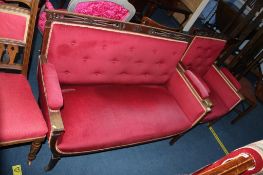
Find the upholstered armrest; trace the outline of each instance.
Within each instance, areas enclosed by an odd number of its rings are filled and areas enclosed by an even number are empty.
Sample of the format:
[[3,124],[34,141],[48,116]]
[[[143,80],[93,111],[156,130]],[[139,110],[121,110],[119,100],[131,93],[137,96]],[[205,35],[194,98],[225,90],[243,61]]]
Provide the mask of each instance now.
[[224,103],[229,109],[230,110],[235,106],[241,101],[243,97],[242,96],[238,91],[229,81],[226,77],[217,67],[213,65],[203,77],[206,82],[209,86],[210,90],[217,94],[217,95]]
[[200,99],[196,93],[187,82],[182,72],[181,72],[177,69],[175,73],[172,76],[167,84],[167,87],[170,92],[174,97],[181,108],[187,116],[189,120],[194,125],[200,121],[203,117],[209,110],[209,108],[202,103],[202,99]]
[[227,68],[223,67],[220,69],[220,70],[223,75],[224,75],[234,88],[236,88],[236,90],[240,90],[241,89],[241,85],[240,84],[237,80]]
[[209,98],[210,90],[206,83],[197,75],[191,71],[190,70],[186,70],[184,73],[187,78],[198,93],[201,98],[204,99]]
[[46,64],[42,64],[42,69],[44,88],[45,86],[47,104],[50,109],[55,110],[60,110],[60,109],[63,105],[63,98],[62,93],[58,79],[57,73],[54,66],[53,65],[49,63],[44,63]]

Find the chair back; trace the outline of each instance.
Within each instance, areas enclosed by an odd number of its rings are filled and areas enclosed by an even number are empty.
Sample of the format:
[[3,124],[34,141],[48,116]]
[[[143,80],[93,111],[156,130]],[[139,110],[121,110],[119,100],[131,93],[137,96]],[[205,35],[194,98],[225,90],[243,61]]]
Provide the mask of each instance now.
[[187,50],[183,56],[181,60],[182,63],[185,68],[190,70],[202,77],[209,69],[218,57],[221,52],[224,48],[226,43],[226,41],[221,39],[207,37],[201,36],[195,36]]
[[67,10],[70,12],[80,13],[83,14],[100,17],[116,20],[125,21],[130,21],[133,16],[134,16],[136,11],[133,5],[131,4],[126,0],[71,0],[69,3]]
[[[34,30],[35,20],[37,12],[38,4],[39,0],[6,0],[0,4],[0,48],[0,69],[6,71],[10,72],[11,71],[15,71],[27,75],[30,54]],[[23,4],[23,7],[18,5]]]

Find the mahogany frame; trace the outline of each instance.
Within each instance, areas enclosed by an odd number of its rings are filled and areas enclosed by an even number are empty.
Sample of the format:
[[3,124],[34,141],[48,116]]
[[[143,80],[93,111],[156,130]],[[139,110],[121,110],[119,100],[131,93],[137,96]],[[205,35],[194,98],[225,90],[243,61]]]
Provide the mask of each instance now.
[[[46,10],[47,14],[47,20],[43,37],[42,49],[41,50],[39,70],[40,72],[40,82],[43,86],[45,92],[45,85],[43,79],[43,75],[41,65],[47,62],[47,46],[49,41],[49,37],[51,30],[51,24],[54,22],[69,22],[73,24],[78,24],[82,25],[85,24],[93,26],[101,27],[123,31],[125,31],[158,37],[179,40],[189,42],[192,38],[188,35],[176,32],[165,30],[159,28],[155,28],[143,25],[117,21],[106,19],[68,12],[53,10]],[[53,110],[48,107],[47,102],[46,94],[44,94],[44,102],[48,109],[49,118],[51,131],[48,138],[49,145],[52,155],[50,160],[48,164],[45,168],[46,171],[49,171],[53,169],[59,160],[63,157],[85,155],[93,153],[111,150],[143,144],[165,139],[172,138],[170,144],[172,145],[183,133],[178,134],[146,141],[138,143],[131,144],[97,150],[94,150],[86,152],[64,153],[59,151],[56,146],[57,140],[64,131],[64,127],[62,118],[60,110]],[[191,87],[188,83],[185,77],[184,77],[182,69],[178,66],[177,71],[188,86],[192,93],[203,108],[205,112],[201,115],[198,121],[194,123],[192,127],[200,121],[201,121],[205,114],[211,110],[200,98],[198,98],[196,90]]]
[[30,56],[34,32],[35,24],[38,8],[39,0],[5,0],[5,2],[11,2],[22,3],[26,5],[29,9],[24,8],[16,6],[8,7],[13,9],[12,10],[12,11],[20,13],[29,13],[30,16],[29,21],[27,28],[26,41],[24,42],[19,42],[11,40],[3,39],[5,40],[0,40],[0,43],[10,45],[14,47],[18,47],[19,46],[24,47],[23,59],[22,64],[14,64],[8,63],[10,64],[2,63],[0,61],[0,69],[9,70],[7,71],[12,71],[12,70],[20,72],[27,77],[28,71],[28,67]]

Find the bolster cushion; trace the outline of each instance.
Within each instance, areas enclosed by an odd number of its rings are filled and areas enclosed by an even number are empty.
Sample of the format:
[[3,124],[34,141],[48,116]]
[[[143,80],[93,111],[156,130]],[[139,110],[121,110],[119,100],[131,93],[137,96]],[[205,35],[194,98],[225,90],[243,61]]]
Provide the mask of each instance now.
[[185,75],[195,89],[198,93],[202,99],[205,99],[209,97],[210,91],[210,90],[206,83],[199,77],[191,71],[190,70],[186,70],[185,73]]
[[47,103],[49,108],[53,110],[57,110],[61,108],[63,105],[63,98],[60,86],[58,79],[57,73],[55,69],[54,65],[50,64],[51,63],[47,63],[42,65],[44,86],[45,86],[46,92]]

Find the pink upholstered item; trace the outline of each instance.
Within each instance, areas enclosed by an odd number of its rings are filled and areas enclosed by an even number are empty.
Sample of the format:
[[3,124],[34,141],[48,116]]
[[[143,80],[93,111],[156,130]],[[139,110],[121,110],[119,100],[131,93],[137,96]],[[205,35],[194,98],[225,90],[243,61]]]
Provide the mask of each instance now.
[[201,98],[204,99],[209,98],[210,90],[208,86],[202,78],[195,74],[191,71],[190,70],[186,70],[185,73],[185,75],[197,91]]
[[56,69],[60,83],[69,84],[87,84],[101,83],[105,84],[109,83],[126,84],[162,84],[168,81],[169,78],[175,70],[176,65],[187,47],[187,42],[175,41],[163,38],[158,38],[136,35],[124,32],[108,31],[101,28],[70,26],[62,24],[58,24],[54,23],[52,29],[51,33],[50,43],[47,47],[48,51],[47,56],[48,62],[53,64]]
[[74,12],[88,15],[106,18],[111,19],[124,21],[126,16],[128,15],[129,11],[122,6],[113,2],[107,1],[90,1],[86,2],[81,2],[77,4],[75,10],[74,8]]
[[186,115],[188,119],[192,124],[193,125],[200,120],[201,116],[202,118],[206,112],[206,108],[205,110],[204,108],[196,98],[189,88],[186,82],[185,81],[178,72],[175,72],[171,77],[167,84],[167,87],[169,91],[173,96],[179,105]]
[[62,116],[65,129],[65,133],[58,139],[57,148],[62,152],[78,152],[95,150],[138,143],[174,135],[182,132],[190,128],[192,124],[188,119],[185,112],[181,108],[177,101],[169,92],[165,87],[153,85],[91,85],[87,86],[69,85],[64,85],[62,88],[64,100],[64,107],[62,110]]
[[234,87],[238,90],[242,89],[241,88],[241,85],[240,84],[237,80],[227,68],[223,67],[220,69],[221,71],[226,77]]
[[55,68],[52,64],[48,63],[42,65],[43,75],[43,81],[45,84],[45,89],[47,97],[47,103],[49,108],[53,110],[59,110],[63,105],[63,99],[61,90],[57,75]]
[[217,39],[204,37],[200,36],[196,36],[191,43],[187,51],[184,55],[182,59],[182,62],[186,69],[190,70],[202,77],[205,74],[215,61],[223,49],[225,45],[226,41],[224,40]]
[[26,37],[27,27],[29,20],[29,14],[23,14],[25,13],[18,14],[20,13],[15,14],[9,13],[11,12],[6,11],[0,7],[0,20],[1,18],[0,27],[0,39],[9,39],[20,42],[25,43],[26,41]]
[[44,6],[43,6],[39,15],[38,23],[38,27],[41,33],[44,33],[45,24],[47,19],[46,16],[46,12],[43,10],[47,9],[50,10],[54,10],[54,8],[52,4],[49,0],[46,0],[46,2]]
[[[181,62],[185,70],[190,70],[191,72],[186,71],[185,75],[198,92],[202,99],[205,97],[210,99],[212,103],[212,111],[206,115],[202,122],[209,122],[218,119],[230,111],[241,101],[241,97],[237,91],[239,88],[238,83],[235,79],[230,72],[223,68],[222,71],[217,70],[216,66],[213,65],[215,61],[221,52],[224,48],[226,41],[224,40],[206,37],[200,36],[195,36],[187,50],[182,58]],[[200,84],[204,85],[201,89]],[[234,87],[231,86],[232,82]],[[208,91],[204,90],[207,89]]]
[[240,97],[232,88],[220,74],[218,70],[214,67],[211,67],[204,77],[204,79],[209,86],[210,90],[217,93],[217,94],[224,102],[224,103],[228,108],[230,110],[241,100]]
[[1,126],[0,131],[0,145],[6,143],[17,141],[25,141],[30,139],[39,138],[44,138],[47,132],[47,127],[43,117],[39,108],[33,96],[29,85],[27,81],[23,75],[17,74],[0,73],[1,86],[0,87],[0,103],[1,101],[0,109],[0,122]]

